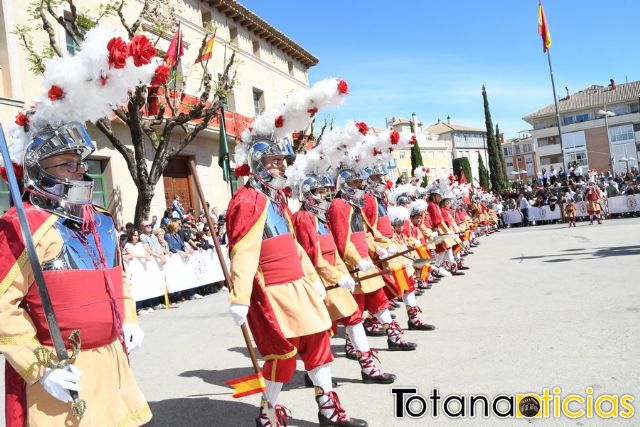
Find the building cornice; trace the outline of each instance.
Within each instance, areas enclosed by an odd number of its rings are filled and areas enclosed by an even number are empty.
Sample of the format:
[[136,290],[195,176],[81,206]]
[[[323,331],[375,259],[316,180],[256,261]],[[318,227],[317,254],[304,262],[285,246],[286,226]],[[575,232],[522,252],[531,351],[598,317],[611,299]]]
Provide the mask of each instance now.
[[250,31],[286,53],[308,68],[317,65],[319,59],[303,48],[298,44],[241,4],[234,0],[206,0],[209,5]]

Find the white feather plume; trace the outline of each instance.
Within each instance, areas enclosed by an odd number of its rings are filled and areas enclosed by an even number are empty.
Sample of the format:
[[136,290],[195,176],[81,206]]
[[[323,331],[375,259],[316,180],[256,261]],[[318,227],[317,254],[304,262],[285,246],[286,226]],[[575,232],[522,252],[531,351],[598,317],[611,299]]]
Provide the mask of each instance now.
[[390,221],[392,225],[398,225],[403,223],[410,218],[410,214],[408,209],[404,207],[400,206],[390,206],[388,209],[388,214]]

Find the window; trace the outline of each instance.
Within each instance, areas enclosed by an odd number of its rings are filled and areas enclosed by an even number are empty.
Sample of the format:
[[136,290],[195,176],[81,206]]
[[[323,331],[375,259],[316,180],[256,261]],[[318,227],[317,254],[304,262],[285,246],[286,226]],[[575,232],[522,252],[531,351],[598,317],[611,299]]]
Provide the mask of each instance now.
[[404,151],[400,151],[399,154],[399,159],[401,160],[405,159],[405,153]]
[[106,196],[105,185],[104,170],[105,162],[101,160],[97,160],[87,159],[87,175],[94,180],[93,199],[93,204],[106,208],[107,206],[108,200]]
[[264,93],[263,91],[255,88],[253,88],[253,98],[254,112],[256,116],[257,116],[263,112],[264,112],[265,108]]
[[586,121],[590,120],[590,116],[589,113],[582,113],[584,114],[579,114],[572,116],[567,116],[563,117],[563,124],[566,125],[583,122]]
[[212,20],[212,16],[210,11],[203,10],[201,11],[202,25],[205,29],[206,28]]
[[510,146],[506,147],[503,147],[503,154],[506,156],[511,156],[512,154],[512,147]]
[[260,44],[259,40],[253,40],[252,42],[253,54],[257,57],[259,58],[260,56]]
[[521,150],[519,145],[518,145],[516,146],[515,147],[515,154],[518,155],[521,153]]
[[8,186],[7,182],[2,179],[0,179],[0,213],[4,213],[5,212],[9,209],[10,205],[10,195],[8,190]]
[[575,152],[566,154],[567,161],[568,165],[570,163],[576,162],[581,166],[584,168],[588,168],[588,162],[587,155],[586,151],[579,151]]
[[405,183],[408,183],[409,181],[408,175],[408,171],[405,169],[403,169],[402,172],[403,179]]
[[540,147],[550,145],[554,145],[559,143],[559,139],[555,136],[551,137],[545,138],[539,138],[538,141],[538,146]]
[[[73,56],[80,50],[78,45],[69,34],[65,30],[65,38],[66,48],[68,53]],[[64,13],[64,22],[65,26],[70,26],[72,19],[70,12],[66,11]]]
[[527,144],[523,144],[523,153],[527,153],[532,152],[532,144],[530,143],[525,143]]
[[512,168],[513,166],[513,161],[511,160],[507,160],[505,161],[506,163],[507,168]]
[[624,115],[629,113],[630,111],[629,105],[625,105],[625,106],[618,107],[613,109],[612,110],[615,115]]
[[233,45],[238,46],[238,29],[235,27],[231,27],[229,30],[229,35],[230,43]]
[[635,139],[633,125],[623,125],[625,126],[610,127],[609,131],[611,143],[618,143],[628,141],[634,141]]
[[294,74],[294,66],[293,61],[289,60],[288,63],[288,69],[289,75],[293,76]]

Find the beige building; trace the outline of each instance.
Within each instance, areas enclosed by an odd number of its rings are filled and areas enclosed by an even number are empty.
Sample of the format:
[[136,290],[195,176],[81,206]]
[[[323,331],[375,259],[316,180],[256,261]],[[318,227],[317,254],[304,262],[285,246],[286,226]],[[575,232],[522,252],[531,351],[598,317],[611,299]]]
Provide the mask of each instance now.
[[507,176],[511,180],[530,180],[537,177],[539,170],[535,148],[531,135],[525,132],[521,132],[518,138],[504,140],[501,147],[503,154]]
[[[398,131],[411,131],[411,122],[413,122],[413,128],[419,145],[424,167],[429,169],[428,177],[430,181],[441,176],[446,176],[453,172],[451,160],[452,156],[451,146],[446,141],[439,139],[437,135],[430,133],[424,129],[422,123],[418,123],[417,116],[413,113],[411,119],[393,117],[386,125]],[[389,179],[396,180],[403,175],[406,183],[412,175],[411,158],[411,149],[401,149],[394,151],[394,162],[390,165],[389,172]]]
[[451,148],[451,154],[453,159],[464,157],[468,158],[470,164],[474,182],[478,183],[479,177],[479,166],[478,155],[482,156],[484,164],[488,169],[488,154],[487,147],[486,130],[453,123],[448,115],[446,122],[442,122],[439,118],[436,123],[427,127],[425,131],[431,134],[437,135],[439,139],[445,141]]
[[640,80],[618,85],[612,80],[608,86],[593,85],[559,100],[562,135],[562,145],[561,149],[554,104],[550,104],[524,117],[524,120],[533,126],[530,132],[534,141],[540,167],[549,169],[552,165],[558,171],[564,164],[579,163],[584,170],[591,169],[602,171],[626,172],[628,168],[638,168],[638,156],[640,152]]
[[[217,26],[215,46],[208,68],[214,77],[223,70],[224,61],[229,58],[234,49],[237,53],[237,82],[228,101],[227,130],[230,148],[233,153],[235,137],[250,120],[267,106],[281,102],[289,92],[309,85],[308,69],[317,64],[318,59],[292,40],[236,1],[228,0],[157,0],[159,16],[166,22],[180,23],[183,34],[185,53],[181,60],[182,72],[185,78],[184,93],[198,97],[202,72],[200,64],[193,65],[205,33],[204,27],[210,22]],[[222,171],[218,166],[219,135],[217,125],[200,133],[197,138],[169,163],[163,178],[157,184],[150,214],[160,216],[175,193],[182,195],[187,207],[201,208],[196,196],[193,180],[188,171],[187,160],[194,159],[207,199],[222,212],[226,207],[230,196],[229,186],[222,178]],[[12,32],[16,25],[29,24],[29,18],[24,4],[11,0],[0,0],[0,122],[10,122],[27,102],[44,92],[40,79],[29,70],[25,52]],[[99,148],[91,158],[89,172],[96,181],[95,202],[105,206],[114,213],[118,222],[122,224],[133,219],[137,192],[123,158],[96,128],[89,126],[90,133]],[[157,33],[148,21],[144,21],[140,31],[153,41],[160,52],[166,52],[175,30],[162,35]],[[130,23],[138,17],[143,2],[133,0],[126,3],[125,15]],[[57,43],[72,55],[78,47],[56,26]],[[100,0],[75,0],[78,10],[96,10]],[[0,211],[4,211],[9,203],[5,182],[0,184]],[[117,17],[108,17],[102,22],[126,34]],[[115,132],[124,141],[128,140],[129,130],[114,121]],[[43,32],[33,31],[34,46],[44,46],[47,41]],[[70,14],[60,6],[60,14]],[[154,153],[150,144],[146,152]]]

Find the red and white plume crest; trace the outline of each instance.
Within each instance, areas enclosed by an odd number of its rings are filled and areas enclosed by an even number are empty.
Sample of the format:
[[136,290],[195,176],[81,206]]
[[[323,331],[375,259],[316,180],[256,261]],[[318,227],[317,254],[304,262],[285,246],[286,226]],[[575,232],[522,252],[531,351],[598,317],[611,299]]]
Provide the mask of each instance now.
[[251,142],[260,137],[279,139],[289,136],[294,132],[306,130],[317,111],[328,106],[337,106],[341,104],[347,91],[347,85],[344,81],[333,78],[329,78],[318,82],[311,87],[297,90],[289,94],[284,102],[280,105],[269,108],[263,113],[255,118],[250,129],[243,131],[241,138],[241,142],[236,145],[235,152],[235,162],[237,166],[248,164],[248,152],[251,146]]
[[145,36],[137,35],[130,41],[122,38],[115,29],[100,25],[87,32],[85,39],[74,56],[66,55],[62,57],[50,59],[45,66],[43,82],[46,92],[32,101],[29,105],[33,105],[25,115],[28,119],[28,125],[24,125],[24,117],[18,115],[16,122],[7,126],[7,140],[12,161],[17,164],[22,164],[26,146],[30,143],[32,133],[49,125],[56,127],[61,123],[75,121],[82,123],[111,117],[113,108],[126,102],[129,94],[138,86],[149,84],[163,59],[156,57],[156,51],[152,44]]
[[410,214],[408,209],[404,207],[400,206],[389,206],[388,211],[388,215],[390,220],[392,224],[402,224],[410,218]]

